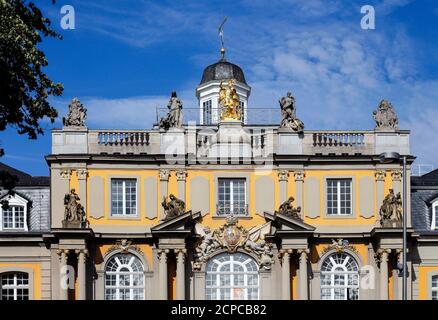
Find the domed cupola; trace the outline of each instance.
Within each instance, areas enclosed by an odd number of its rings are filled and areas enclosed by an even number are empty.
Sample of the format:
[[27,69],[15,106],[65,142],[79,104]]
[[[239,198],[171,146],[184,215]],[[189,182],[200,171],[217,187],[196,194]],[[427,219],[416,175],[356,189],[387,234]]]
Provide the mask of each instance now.
[[221,82],[226,82],[232,78],[234,81],[234,86],[240,98],[240,107],[242,111],[242,122],[246,124],[247,116],[248,99],[251,91],[251,89],[246,82],[243,70],[237,65],[227,61],[225,58],[225,52],[224,48],[221,48],[221,59],[217,62],[206,67],[203,72],[201,81],[196,90],[196,94],[199,102],[200,116],[200,124],[209,125],[213,125],[219,123],[220,113],[218,100]]
[[204,70],[200,84],[201,85],[210,81],[219,80],[219,81],[233,79],[237,81],[247,85],[243,71],[239,66],[229,62],[224,58],[215,63],[206,67]]

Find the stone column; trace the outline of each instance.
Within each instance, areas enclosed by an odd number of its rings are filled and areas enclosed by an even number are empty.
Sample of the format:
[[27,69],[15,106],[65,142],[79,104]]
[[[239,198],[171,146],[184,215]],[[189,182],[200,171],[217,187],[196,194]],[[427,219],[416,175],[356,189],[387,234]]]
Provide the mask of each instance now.
[[305,175],[304,171],[295,171],[294,174],[296,190],[296,197],[295,199],[296,207],[301,207],[301,217],[304,218],[304,194],[303,190],[304,186],[303,187]]
[[380,208],[383,202],[384,198],[384,186],[386,174],[387,173],[383,170],[379,170],[375,172],[376,188],[376,199],[377,203],[376,214],[376,225],[380,226],[380,219],[381,221],[380,212]]
[[310,253],[309,249],[300,249],[302,250],[298,250],[299,255],[299,299],[302,300],[308,300],[308,269],[307,262],[309,251]]
[[[403,278],[401,275],[401,271],[398,271],[397,273],[397,277],[395,278],[397,283],[397,296],[394,295],[394,299],[401,300],[402,300],[403,294]],[[396,249],[397,263],[399,265],[403,265],[403,250],[401,249]]]
[[282,300],[291,300],[291,290],[290,265],[290,255],[292,254],[292,250],[291,249],[285,250],[283,249],[279,251],[282,256]]
[[[170,170],[166,169],[160,169],[159,173],[160,185],[160,194],[161,198],[160,199],[160,204],[163,200],[163,198],[167,198],[168,194],[168,182],[170,174]],[[164,208],[160,205],[160,220],[164,219],[165,216],[164,212]]]
[[392,182],[392,187],[396,196],[400,191],[400,193],[403,197],[402,182],[402,171],[400,170],[393,170],[391,174]]
[[186,249],[179,249],[175,251],[177,263],[176,272],[176,299],[179,300],[184,300],[185,298],[185,261]]
[[60,266],[59,271],[60,269],[59,280],[59,290],[60,288],[59,299],[62,300],[68,300],[68,289],[70,284],[69,281],[69,275],[67,269],[67,262],[69,250],[58,250],[57,252],[60,257]]
[[379,249],[380,259],[380,299],[383,300],[388,300],[388,256],[391,250],[387,249]]
[[186,183],[187,171],[183,169],[179,169],[176,171],[176,175],[178,184],[178,198],[186,202],[185,196],[186,192]]
[[167,249],[162,249],[158,251],[159,261],[159,287],[158,285],[160,301],[161,300],[167,300],[168,298],[168,287],[167,260],[167,255],[170,251]]
[[86,257],[88,254],[88,250],[76,250],[75,252],[78,256],[78,266],[77,270],[78,274],[77,278],[78,280],[78,294],[77,296],[78,300],[86,300]]
[[278,175],[279,184],[280,194],[280,204],[286,201],[287,199],[287,186],[289,174],[288,170],[279,170]]
[[88,173],[87,169],[77,169],[76,173],[78,178],[78,183],[79,187],[78,194],[80,198],[81,203],[85,209],[86,212],[87,210],[87,181]]

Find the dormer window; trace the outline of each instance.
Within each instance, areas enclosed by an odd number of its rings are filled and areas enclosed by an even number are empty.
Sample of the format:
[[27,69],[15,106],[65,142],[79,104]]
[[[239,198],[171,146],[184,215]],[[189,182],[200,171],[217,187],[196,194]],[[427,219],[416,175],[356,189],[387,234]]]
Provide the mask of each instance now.
[[4,209],[0,207],[0,231],[28,231],[27,222],[27,205],[28,201],[16,194],[13,196],[8,196],[6,200],[8,201],[8,207]]
[[436,201],[432,203],[432,213],[431,226],[431,230],[438,230],[438,200],[434,200]]

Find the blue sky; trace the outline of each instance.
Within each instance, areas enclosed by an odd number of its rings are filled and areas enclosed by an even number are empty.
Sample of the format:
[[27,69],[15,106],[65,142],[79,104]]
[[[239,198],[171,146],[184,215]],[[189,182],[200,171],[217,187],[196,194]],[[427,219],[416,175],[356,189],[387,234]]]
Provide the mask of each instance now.
[[[290,89],[296,97],[299,117],[304,121],[307,129],[373,129],[372,112],[383,98],[390,99],[399,116],[401,128],[412,130],[411,152],[418,157],[416,163],[438,166],[438,16],[438,3],[433,0],[371,0],[358,1],[324,0],[289,0],[267,1],[257,0],[227,1],[136,1],[120,0],[90,1],[82,0],[58,1],[53,6],[50,1],[35,1],[51,20],[53,27],[63,35],[63,41],[47,39],[41,45],[50,63],[46,70],[53,80],[62,82],[65,88],[63,96],[52,100],[61,117],[65,114],[68,103],[76,95],[88,109],[88,127],[93,128],[150,128],[155,119],[155,107],[165,105],[172,90],[176,90],[183,100],[185,108],[196,107],[195,89],[200,80],[204,67],[218,60],[219,42],[217,28],[224,16],[229,16],[225,28],[225,37],[228,60],[240,65],[252,90],[249,106],[260,108],[278,108],[277,100]],[[54,126],[44,120],[45,135],[32,142],[17,134],[13,128],[1,133],[1,142],[7,154],[0,160],[34,175],[47,175],[49,171],[43,157],[51,152],[50,129],[62,126],[59,120]],[[367,4],[374,5],[376,14],[376,30],[362,30],[360,7]],[[75,8],[76,30],[61,30],[61,7],[67,3]]]

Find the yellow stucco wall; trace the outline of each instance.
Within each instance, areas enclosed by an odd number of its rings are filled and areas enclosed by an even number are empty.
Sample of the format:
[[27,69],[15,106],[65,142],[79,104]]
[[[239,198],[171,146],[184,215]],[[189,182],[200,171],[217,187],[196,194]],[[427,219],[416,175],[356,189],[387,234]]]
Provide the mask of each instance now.
[[[104,217],[99,219],[88,216],[91,225],[154,225],[160,222],[159,218],[150,219],[145,216],[146,205],[144,191],[144,180],[149,177],[157,178],[157,208],[161,207],[160,184],[158,177],[158,170],[145,170],[119,169],[115,170],[95,169],[90,169],[88,180],[88,199],[90,199],[90,177],[97,176],[104,178]],[[365,218],[360,215],[360,179],[365,176],[374,180],[375,170],[305,170],[305,179],[314,178],[320,180],[320,205],[321,211],[318,217],[314,218],[305,217],[304,221],[314,226],[331,225],[347,226],[356,225],[372,225],[376,223],[376,214],[370,218]],[[220,176],[221,173],[244,173],[249,175],[248,187],[250,196],[248,202],[252,219],[240,219],[240,224],[246,227],[264,223],[264,218],[255,212],[255,182],[262,176],[260,172],[256,172],[252,170],[202,170],[189,168],[186,184],[186,195],[185,199],[187,210],[191,207],[190,201],[191,195],[190,184],[191,180],[197,177],[203,177],[209,181],[210,193],[210,213],[204,217],[202,223],[214,228],[223,224],[223,219],[212,216],[216,209],[216,203],[215,176]],[[111,176],[125,176],[130,177],[134,176],[139,177],[138,193],[139,197],[138,201],[139,219],[118,219],[114,217],[110,217],[109,192]],[[324,179],[339,176],[350,176],[355,179],[354,210],[354,217],[338,218],[325,217],[325,210],[326,204],[324,200]],[[274,204],[276,209],[280,205],[279,192],[278,171],[273,171],[263,173],[270,177],[274,183]],[[178,184],[175,172],[172,169],[168,184],[168,194],[172,193],[178,196]],[[296,188],[292,171],[288,183],[288,196],[296,196]],[[387,173],[384,188],[386,194],[392,185],[390,174]],[[70,187],[78,188],[78,182],[76,174],[72,174]],[[376,195],[374,195],[374,213],[378,213]],[[88,214],[90,211],[89,200],[86,207]],[[311,196],[304,191],[304,198]]]
[[11,268],[24,268],[31,269],[33,272],[33,299],[36,300],[41,300],[41,265],[38,263],[0,263],[0,268],[4,267]]
[[436,266],[421,266],[419,267],[418,278],[418,299],[421,300],[428,300],[428,292],[430,289],[428,286],[428,281],[429,273],[432,272],[438,272],[438,265]]

